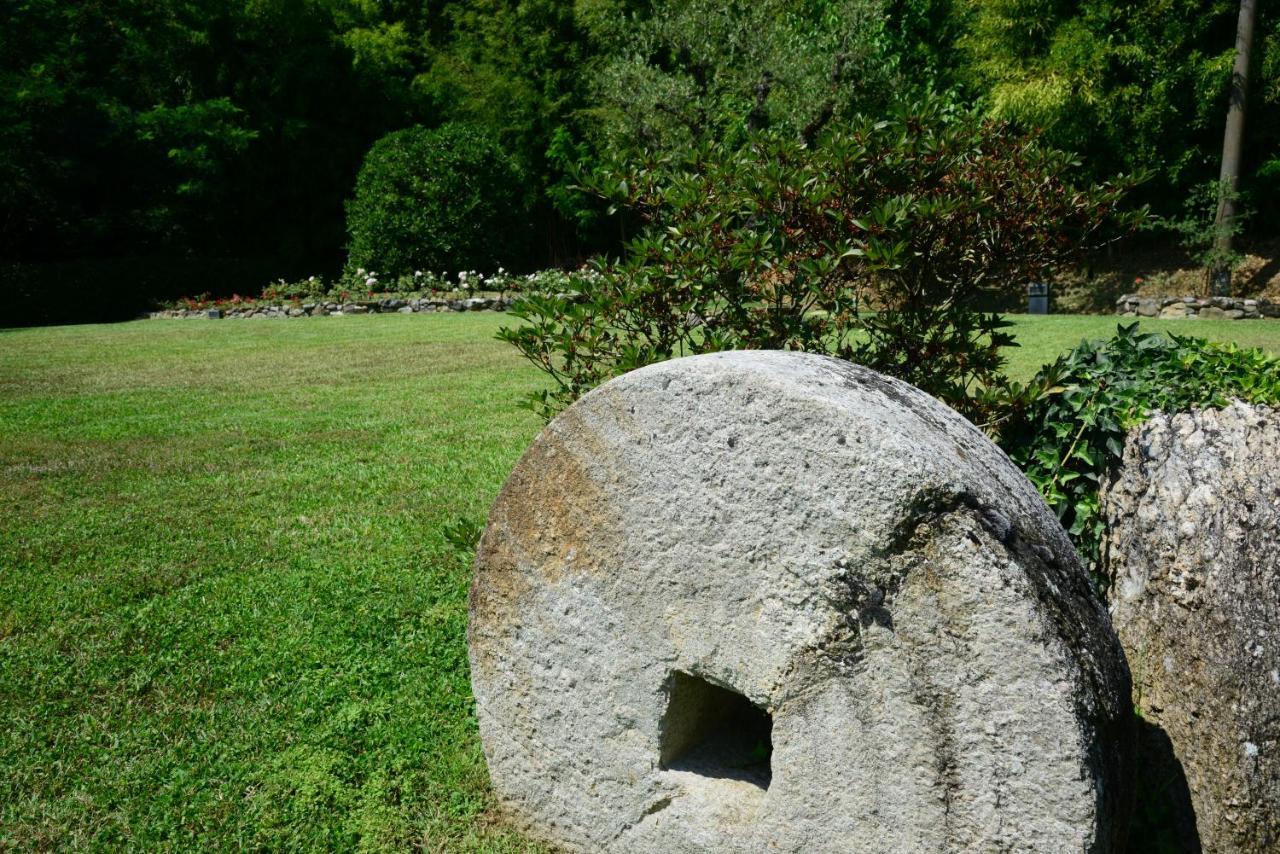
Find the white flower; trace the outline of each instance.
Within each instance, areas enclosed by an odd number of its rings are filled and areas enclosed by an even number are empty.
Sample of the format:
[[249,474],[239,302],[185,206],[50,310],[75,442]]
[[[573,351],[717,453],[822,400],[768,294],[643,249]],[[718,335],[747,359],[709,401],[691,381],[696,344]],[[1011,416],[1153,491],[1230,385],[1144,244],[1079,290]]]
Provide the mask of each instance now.
[[361,276],[366,275],[366,270],[362,267],[357,269],[357,275]]

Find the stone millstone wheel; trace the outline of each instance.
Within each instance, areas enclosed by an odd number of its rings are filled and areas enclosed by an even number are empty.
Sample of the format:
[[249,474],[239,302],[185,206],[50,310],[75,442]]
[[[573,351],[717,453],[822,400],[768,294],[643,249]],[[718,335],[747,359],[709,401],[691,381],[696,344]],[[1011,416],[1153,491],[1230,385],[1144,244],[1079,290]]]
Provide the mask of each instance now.
[[469,648],[481,736],[495,792],[506,815],[528,833],[571,852],[791,852],[1110,851],[1123,821],[1130,715],[1128,670],[1106,614],[1064,533],[1035,491],[1003,454],[963,418],[922,392],[864,368],[820,356],[773,352],[737,352],[680,359],[634,371],[588,394],[544,429],[518,464],[497,500],[478,551],[470,608]]

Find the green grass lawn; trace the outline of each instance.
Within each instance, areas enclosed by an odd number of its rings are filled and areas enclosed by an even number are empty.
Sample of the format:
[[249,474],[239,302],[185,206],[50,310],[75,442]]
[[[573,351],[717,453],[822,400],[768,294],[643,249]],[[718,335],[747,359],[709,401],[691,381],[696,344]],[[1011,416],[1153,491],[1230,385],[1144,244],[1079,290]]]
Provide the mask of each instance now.
[[[0,332],[0,848],[426,848],[430,850],[521,850],[527,846],[490,820],[485,772],[474,725],[465,653],[467,561],[447,547],[441,528],[460,517],[479,521],[538,424],[514,402],[540,379],[493,335],[501,316],[476,314],[352,317],[289,321],[155,321]],[[1109,334],[1115,318],[1016,318],[1013,372],[1021,378],[1083,337]],[[1168,321],[1148,324],[1280,350],[1280,322]]]

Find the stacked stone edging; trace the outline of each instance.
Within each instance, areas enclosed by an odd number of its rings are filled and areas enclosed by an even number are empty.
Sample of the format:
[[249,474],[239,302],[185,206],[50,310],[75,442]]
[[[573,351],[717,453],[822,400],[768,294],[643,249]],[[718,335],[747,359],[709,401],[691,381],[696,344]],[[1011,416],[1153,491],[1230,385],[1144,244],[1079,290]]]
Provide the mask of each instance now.
[[340,302],[334,301],[315,301],[296,304],[255,304],[226,309],[215,308],[193,309],[170,309],[151,312],[146,315],[149,319],[174,319],[191,318],[212,319],[235,318],[289,318],[319,316],[336,316],[356,314],[398,313],[460,312],[489,310],[504,311],[516,301],[514,297],[473,297],[458,299],[430,298],[392,298],[373,300]]
[[1248,299],[1216,296],[1212,297],[1147,297],[1136,294],[1125,294],[1116,301],[1116,313],[1128,317],[1192,318],[1213,319],[1255,319],[1280,317],[1280,305],[1261,299]]

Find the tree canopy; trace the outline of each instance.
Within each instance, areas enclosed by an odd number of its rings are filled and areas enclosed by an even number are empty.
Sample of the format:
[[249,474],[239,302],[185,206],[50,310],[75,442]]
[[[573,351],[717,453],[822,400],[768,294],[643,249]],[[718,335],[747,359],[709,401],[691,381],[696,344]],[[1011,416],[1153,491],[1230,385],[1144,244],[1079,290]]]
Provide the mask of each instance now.
[[[1043,134],[1053,144],[1079,153],[1082,171],[1097,179],[1120,171],[1149,173],[1143,199],[1164,212],[1178,211],[1193,188],[1215,177],[1232,62],[1236,5],[1230,0],[737,0],[173,0],[97,0],[91,3],[9,0],[0,45],[0,290],[51,287],[32,272],[77,262],[129,259],[141,282],[149,259],[163,258],[172,273],[138,288],[189,290],[175,261],[210,270],[207,259],[254,260],[243,275],[269,277],[335,270],[346,258],[344,211],[366,153],[383,135],[406,128],[462,123],[488,136],[518,167],[533,207],[524,257],[513,263],[526,268],[575,261],[617,242],[589,201],[572,189],[582,174],[639,146],[681,154],[696,144],[734,142],[763,127],[808,139],[927,91]],[[1242,187],[1253,198],[1255,230],[1272,227],[1280,161],[1280,23],[1265,8],[1258,23]],[[99,276],[93,289],[124,288]]]

